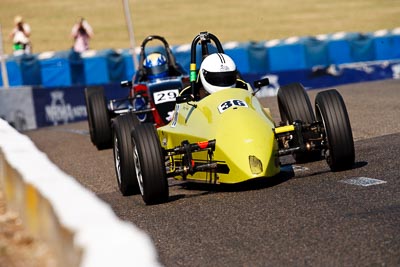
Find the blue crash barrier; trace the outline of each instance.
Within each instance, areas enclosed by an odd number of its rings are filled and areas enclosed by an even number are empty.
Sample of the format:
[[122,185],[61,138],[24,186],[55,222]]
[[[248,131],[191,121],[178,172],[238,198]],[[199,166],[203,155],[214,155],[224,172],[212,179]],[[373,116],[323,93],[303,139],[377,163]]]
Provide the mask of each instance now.
[[313,68],[315,66],[327,66],[331,64],[329,54],[329,50],[327,38],[305,37],[300,38],[298,37],[292,37],[285,40],[280,40],[274,43],[270,42],[267,42],[269,61],[270,66],[269,70],[273,72],[276,71],[285,71],[309,69]]
[[68,56],[70,68],[71,76],[71,81],[73,85],[85,85],[86,83],[86,79],[84,71],[84,62],[82,58],[80,53],[76,52],[72,49],[71,49]]
[[92,50],[83,52],[81,56],[83,60],[84,70],[86,82],[87,85],[98,85],[116,82],[119,82],[128,78],[131,79],[131,75],[128,75],[127,70],[127,65],[128,65],[128,69],[133,67],[133,60],[130,56],[131,63],[127,64],[127,56],[128,51],[123,54],[123,51],[118,52],[112,49],[106,49],[104,50],[96,51]]
[[123,56],[115,51],[110,49],[111,50],[107,50],[103,51],[107,61],[107,65],[109,77],[109,81],[112,83],[113,82],[120,82],[120,81],[125,79],[125,62]]
[[37,57],[37,55],[23,55],[15,58],[17,63],[19,66],[21,71],[22,79],[22,84],[25,85],[42,85],[41,70],[41,68],[40,63]]
[[394,32],[386,30],[382,30],[375,33],[374,34],[373,42],[376,55],[376,60],[389,60],[395,58],[400,58],[400,30],[398,34]]
[[[85,120],[87,119],[87,113],[85,104],[84,91],[85,86],[77,86],[63,87],[52,87],[45,90],[41,87],[27,88],[17,88],[10,90],[0,90],[0,116],[8,121],[12,124],[19,130],[33,129],[37,127],[42,127],[63,124]],[[317,88],[330,87],[348,83],[388,79],[400,79],[400,59],[396,60],[348,64],[325,67],[321,66],[312,69],[275,72],[269,72],[266,74],[242,74],[244,80],[250,83],[261,78],[266,77],[270,78],[271,84],[256,94],[260,97],[275,95],[280,86],[294,82],[299,82],[303,84],[307,90]],[[127,97],[130,89],[120,87],[119,82],[95,87],[103,87],[106,99],[119,99]]]
[[92,50],[82,52],[81,57],[83,58],[84,66],[84,70],[86,82],[89,85],[95,85],[106,84],[110,82],[109,78],[107,60],[103,52],[101,56],[99,52]]
[[306,69],[310,69],[316,66],[329,66],[330,64],[328,48],[328,43],[325,38],[308,37],[304,37],[302,41],[304,45],[304,50],[306,62]]
[[[22,79],[22,75],[21,70],[14,58],[8,58],[6,61],[6,65],[8,77],[8,82],[11,87],[9,88],[11,88],[22,85],[23,84]],[[0,75],[0,86],[4,86],[2,85],[4,84],[2,75]]]
[[275,45],[269,47],[268,49],[269,53],[269,57],[270,71],[274,72],[275,71],[288,71],[292,70],[305,69],[306,67],[305,51],[304,44],[302,44],[300,38],[296,37],[292,37],[285,40],[281,41]]
[[350,35],[353,33],[348,33],[340,32],[330,36],[327,44],[328,48],[328,52],[329,60],[330,64],[334,64],[336,65],[350,63],[352,62],[351,54],[350,50],[350,46],[346,36]]
[[350,45],[350,48],[351,62],[358,62],[371,61],[375,60],[375,52],[373,44],[373,40],[370,34],[364,34],[358,33],[348,37],[348,41]]
[[130,49],[122,49],[118,52],[120,52],[123,58],[125,66],[125,73],[123,81],[124,80],[132,80],[132,78],[135,73],[135,69],[133,57],[133,51]]
[[[400,28],[392,30],[379,31],[374,33],[337,33],[315,37],[295,37],[279,40],[273,40],[265,42],[246,42],[242,43],[232,42],[223,44],[226,53],[232,57],[236,63],[239,71],[243,74],[260,74],[311,69],[317,67],[380,60],[391,60],[400,58]],[[51,56],[37,55],[9,56],[6,63],[9,79],[10,86],[31,85],[46,87],[80,85],[102,85],[123,80],[131,80],[135,70],[133,63],[132,52],[128,49],[117,51],[110,49],[96,51],[92,50],[79,54],[70,50],[66,51],[54,52]],[[188,72],[190,63],[190,44],[171,47],[178,63]],[[161,46],[148,46],[146,50],[146,54],[156,51],[162,52]],[[197,63],[201,60],[200,46],[197,46]],[[210,49],[210,53],[216,51],[215,47]]]
[[41,68],[41,72],[42,86],[46,88],[54,86],[71,86],[72,84],[70,62],[69,57],[69,51],[60,51],[58,52],[47,52],[39,54],[38,56]]
[[255,42],[250,42],[249,46],[248,47],[248,52],[249,72],[252,73],[264,73],[268,72],[270,68],[269,64],[267,47],[263,43]]

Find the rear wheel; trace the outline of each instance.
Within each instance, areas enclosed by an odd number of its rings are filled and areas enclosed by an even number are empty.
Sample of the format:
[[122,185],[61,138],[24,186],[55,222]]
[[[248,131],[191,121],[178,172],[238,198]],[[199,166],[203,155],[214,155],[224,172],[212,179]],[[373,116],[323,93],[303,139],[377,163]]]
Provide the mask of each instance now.
[[136,178],[136,174],[133,155],[133,148],[131,136],[131,132],[134,127],[139,124],[137,117],[133,114],[129,113],[127,114],[116,117],[113,123],[113,149],[115,168],[118,186],[121,193],[125,196],[137,193],[139,192],[139,186]]
[[[300,121],[305,124],[309,124],[315,121],[315,117],[314,113],[309,97],[304,88],[300,83],[293,83],[279,88],[277,97],[278,99],[278,105],[282,122],[286,124],[292,124],[296,121]],[[293,155],[297,163],[298,162],[306,162],[313,161],[321,159],[321,150],[312,150],[314,151],[302,152],[297,152]]]
[[322,122],[324,127],[326,142],[327,142],[326,159],[328,164],[333,171],[345,170],[350,168],[354,165],[355,159],[355,153],[353,137],[350,122],[345,104],[341,96],[338,91],[333,89],[318,93],[315,100],[315,104],[317,120]]
[[139,125],[132,130],[133,153],[136,175],[143,200],[147,204],[153,204],[162,203],[167,201],[169,192],[168,187],[168,183],[165,168],[165,162],[162,149],[154,125],[150,123],[144,123]]
[[91,141],[99,150],[111,148],[112,146],[112,134],[111,130],[110,117],[109,115],[103,88],[99,87],[89,87],[85,89],[85,96],[89,128]]

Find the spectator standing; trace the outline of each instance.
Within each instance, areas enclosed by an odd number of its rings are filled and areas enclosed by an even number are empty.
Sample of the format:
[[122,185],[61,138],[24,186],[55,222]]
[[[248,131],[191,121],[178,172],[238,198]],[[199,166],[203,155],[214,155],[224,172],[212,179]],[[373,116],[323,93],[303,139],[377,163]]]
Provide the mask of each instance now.
[[80,19],[77,23],[73,25],[71,32],[71,35],[74,40],[74,45],[73,47],[74,51],[78,52],[80,53],[89,49],[89,41],[93,36],[94,35],[92,27],[89,24],[84,18],[80,18]]
[[29,54],[32,52],[31,42],[30,41],[31,29],[29,24],[23,21],[23,17],[18,15],[14,18],[14,22],[15,26],[11,32],[10,35],[11,40],[12,38],[13,44],[13,50],[14,55]]

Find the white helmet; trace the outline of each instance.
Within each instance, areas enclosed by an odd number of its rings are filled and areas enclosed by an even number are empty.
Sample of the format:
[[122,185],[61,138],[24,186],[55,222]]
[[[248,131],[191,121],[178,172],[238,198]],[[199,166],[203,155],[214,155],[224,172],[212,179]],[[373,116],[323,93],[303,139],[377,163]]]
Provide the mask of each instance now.
[[220,53],[215,53],[206,57],[203,61],[200,68],[200,78],[204,88],[207,92],[211,94],[220,90],[234,87],[236,82],[236,77],[237,73],[236,70],[236,66],[234,62],[228,55]]

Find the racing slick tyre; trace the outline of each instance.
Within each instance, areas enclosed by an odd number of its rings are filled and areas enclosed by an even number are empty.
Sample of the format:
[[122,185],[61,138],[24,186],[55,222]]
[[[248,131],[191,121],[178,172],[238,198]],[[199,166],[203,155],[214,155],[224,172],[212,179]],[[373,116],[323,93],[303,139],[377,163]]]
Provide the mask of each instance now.
[[132,131],[133,155],[136,174],[141,194],[143,199],[146,204],[154,204],[167,202],[169,193],[168,184],[165,167],[165,162],[161,145],[156,132],[154,125],[150,123],[144,123],[136,126]]
[[116,175],[119,189],[123,196],[133,195],[131,194],[139,193],[139,187],[138,182],[136,178],[136,174],[133,155],[133,149],[131,136],[131,132],[134,127],[139,124],[139,122],[135,114],[128,113],[128,114],[121,115],[115,118],[113,122],[113,151]]
[[282,121],[286,123],[292,124],[295,120],[299,120],[305,123],[310,123],[315,121],[315,117],[310,100],[303,86],[299,83],[293,83],[279,88],[277,98],[278,96],[278,105]]
[[99,150],[107,149],[112,147],[112,134],[109,115],[103,88],[99,87],[89,87],[85,89],[85,96],[89,127],[90,137],[92,142],[97,148]]
[[353,137],[350,122],[345,104],[341,96],[337,90],[332,89],[318,93],[315,100],[315,107],[317,120],[323,123],[327,148],[325,155],[327,162],[332,171],[338,171],[348,169],[352,167],[355,161],[355,153]]
[[[287,124],[292,124],[296,121],[300,121],[306,124],[309,124],[315,121],[315,117],[314,113],[309,97],[304,88],[300,83],[293,83],[279,88],[277,97],[278,99],[278,105],[281,118],[281,121]],[[306,162],[315,161],[321,159],[321,150],[312,150],[314,151],[302,152],[297,152],[293,155],[296,161],[302,163]]]

